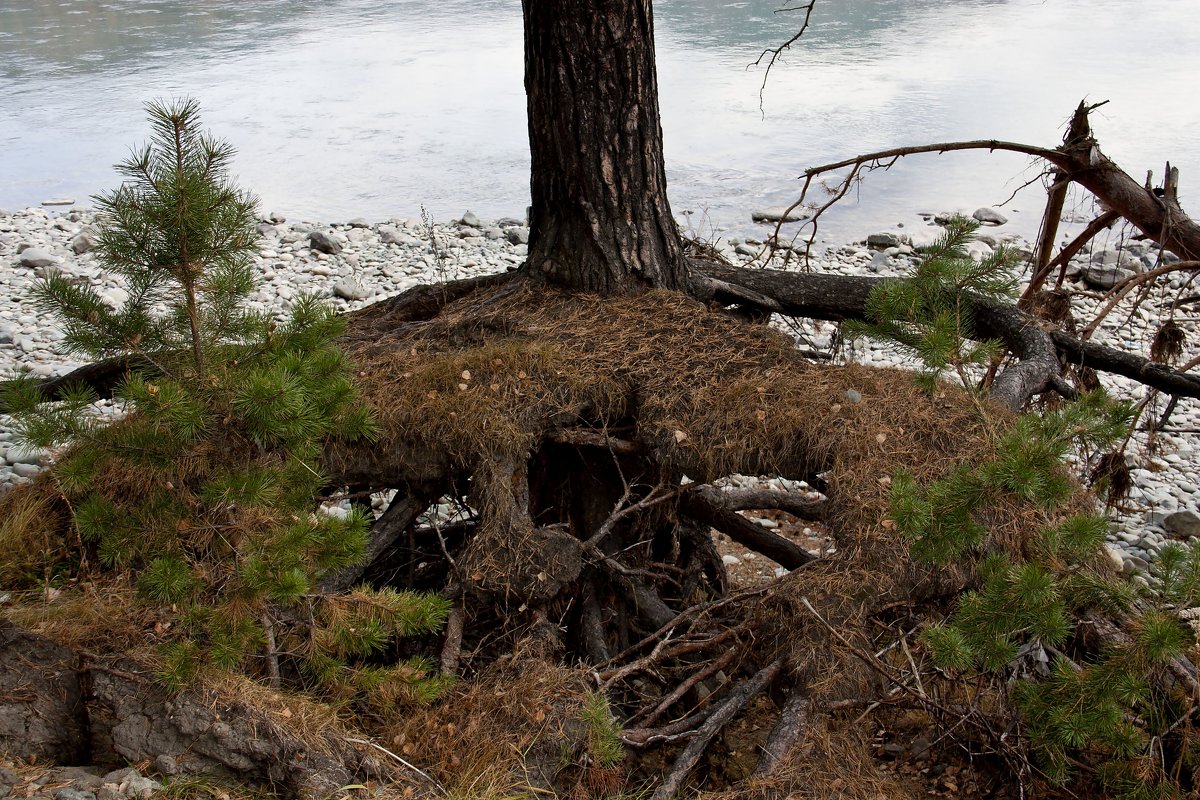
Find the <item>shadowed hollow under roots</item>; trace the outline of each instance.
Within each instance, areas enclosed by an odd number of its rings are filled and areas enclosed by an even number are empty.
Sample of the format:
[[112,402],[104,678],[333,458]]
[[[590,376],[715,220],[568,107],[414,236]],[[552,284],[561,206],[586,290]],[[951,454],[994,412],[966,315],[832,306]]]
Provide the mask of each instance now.
[[[769,474],[816,482],[819,474],[829,499],[825,522],[837,545],[837,555],[794,572],[752,605],[754,617],[775,617],[768,640],[785,649],[798,644],[794,600],[803,595],[842,607],[834,618],[861,617],[885,602],[954,593],[970,576],[913,565],[906,542],[888,528],[889,477],[904,468],[921,481],[934,480],[962,463],[979,463],[993,451],[993,435],[961,390],[947,385],[931,396],[901,370],[813,364],[799,355],[789,337],[767,326],[746,324],[676,293],[652,292],[636,298],[605,298],[532,288],[515,281],[497,291],[483,290],[449,305],[434,319],[397,327],[389,325],[387,300],[355,315],[345,341],[359,369],[358,380],[384,432],[369,447],[340,450],[328,463],[347,482],[375,487],[460,486],[480,515],[475,541],[488,544],[492,568],[475,570],[492,595],[515,591],[502,574],[522,572],[511,559],[538,559],[530,527],[558,525],[584,541],[597,531],[580,529],[581,515],[549,513],[529,491],[543,481],[531,477],[558,431],[584,429],[609,435],[636,448],[637,463],[632,466],[600,448],[592,459],[558,461],[553,470],[594,472],[606,465],[643,470],[636,476],[622,470],[618,484],[677,485],[682,475],[700,484],[732,474]],[[1021,553],[1026,536],[1047,520],[1016,503],[981,510],[992,532],[992,545]],[[659,526],[673,516],[663,503],[636,515]],[[557,588],[577,592],[578,571],[570,571]],[[1007,425],[1009,414],[990,408],[991,427]],[[611,554],[635,543],[617,533]],[[516,590],[517,600],[529,602],[528,592]]]
[[[387,300],[354,315],[346,341],[383,434],[370,447],[339,450],[329,460],[330,470],[347,483],[434,497],[449,493],[467,499],[478,515],[466,543],[451,543],[443,589],[460,599],[466,627],[512,628],[514,640],[548,627],[552,646],[539,657],[567,652],[592,663],[616,710],[631,724],[626,741],[670,741],[671,721],[691,714],[696,729],[752,681],[734,678],[779,666],[775,687],[823,702],[879,697],[888,690],[860,656],[872,648],[873,617],[886,607],[911,609],[953,598],[975,579],[969,568],[939,568],[916,563],[888,518],[891,476],[903,468],[921,482],[936,480],[962,464],[986,462],[1013,416],[1000,408],[982,408],[949,384],[929,395],[903,370],[813,364],[799,354],[790,338],[768,326],[747,324],[676,293],[652,292],[636,298],[604,298],[533,288],[517,281],[452,302],[434,319],[394,326]],[[676,502],[684,476],[699,485],[736,473],[778,475],[819,485],[828,499],[823,522],[837,550],[762,587],[723,600],[724,583],[714,579],[690,594],[680,589],[688,550],[704,549],[686,536],[686,505]],[[991,531],[987,546],[1023,557],[1033,533],[1052,520],[1029,505],[999,498],[976,513]],[[728,681],[695,681],[712,692],[701,698],[678,690],[718,661]],[[784,791],[804,772],[784,767],[771,780]],[[709,527],[693,523],[713,551]],[[805,735],[811,743],[824,727],[815,723]],[[671,679],[654,672],[669,663]],[[487,637],[475,635],[474,653]],[[564,557],[564,539],[576,549]]]

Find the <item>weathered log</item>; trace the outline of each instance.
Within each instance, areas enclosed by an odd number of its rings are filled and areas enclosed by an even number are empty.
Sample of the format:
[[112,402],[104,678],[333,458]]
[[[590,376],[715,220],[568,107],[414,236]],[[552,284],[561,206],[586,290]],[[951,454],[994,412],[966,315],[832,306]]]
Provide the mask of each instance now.
[[758,764],[752,776],[759,778],[768,776],[785,764],[789,755],[796,744],[802,740],[808,728],[812,709],[812,699],[806,694],[804,686],[796,685],[789,691],[778,720],[769,735]]
[[800,519],[818,521],[824,518],[827,502],[822,499],[811,499],[801,492],[766,489],[717,489],[705,486],[694,490],[715,504],[732,511],[755,510],[778,510],[786,512]]
[[1143,384],[1173,395],[1185,397],[1200,397],[1200,376],[1175,370],[1166,365],[1154,362],[1132,353],[1103,346],[1090,341],[1083,341],[1059,331],[1053,331],[1050,335],[1068,363],[1126,377]]
[[[1012,306],[980,298],[973,304],[974,336],[980,339],[999,339],[1019,360],[1000,373],[991,388],[991,396],[1010,408],[1018,411],[1034,395],[1058,387],[1061,370],[1060,353],[1069,361],[1102,371],[1121,375],[1172,394],[1189,397],[1200,397],[1200,379],[1132,354],[1089,342],[1083,342],[1063,332],[1045,330],[1034,318]],[[790,315],[838,321],[864,318],[866,298],[872,288],[888,278],[786,272],[778,270],[753,269],[697,263],[696,267],[710,272],[732,283],[744,284],[782,304]]]

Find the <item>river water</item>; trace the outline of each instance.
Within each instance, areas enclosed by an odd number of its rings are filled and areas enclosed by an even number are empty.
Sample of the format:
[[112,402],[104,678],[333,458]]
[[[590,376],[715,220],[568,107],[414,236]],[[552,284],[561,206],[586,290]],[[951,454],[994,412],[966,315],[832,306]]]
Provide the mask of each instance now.
[[[471,209],[484,218],[522,214],[529,199],[519,0],[0,0],[0,206],[22,207],[56,197],[86,199],[118,182],[111,166],[146,136],[142,101],[185,94],[201,100],[207,125],[239,148],[234,170],[268,210],[315,221],[416,216],[422,207],[441,220]],[[773,13],[779,4],[760,0],[657,0],[656,9],[661,99],[671,201],[677,216],[702,235],[750,231],[749,210],[792,201],[804,167],[880,148],[956,139],[999,138],[1053,147],[1078,101],[1110,101],[1092,119],[1103,149],[1139,179],[1168,160],[1181,168],[1185,206],[1200,178],[1200,0],[818,0],[811,28],[772,72],[760,97],[764,70],[749,65],[763,48],[787,40],[800,20],[799,12]],[[1020,156],[978,153],[914,157],[870,178],[829,217],[821,239],[851,238],[900,223],[919,224],[915,213],[1007,203],[1010,228],[1032,236],[1043,204],[1038,165]],[[1093,209],[1082,198],[1074,211],[1083,217]]]

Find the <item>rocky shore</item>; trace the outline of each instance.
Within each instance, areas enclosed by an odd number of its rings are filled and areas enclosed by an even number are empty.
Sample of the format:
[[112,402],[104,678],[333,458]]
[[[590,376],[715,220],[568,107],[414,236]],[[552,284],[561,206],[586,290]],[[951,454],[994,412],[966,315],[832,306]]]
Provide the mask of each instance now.
[[[304,292],[327,296],[339,310],[350,310],[418,285],[514,269],[525,259],[528,234],[524,221],[512,217],[487,223],[469,212],[452,223],[436,223],[427,219],[353,220],[340,224],[294,222],[273,214],[258,226],[262,237],[254,265],[262,283],[250,302],[256,308],[281,314]],[[35,306],[29,291],[36,280],[52,271],[92,284],[114,308],[128,296],[114,276],[102,273],[94,257],[93,213],[83,208],[53,212],[36,208],[10,212],[0,210],[0,373],[28,370],[39,376],[62,375],[81,364],[58,351],[63,332]],[[1150,562],[1168,541],[1200,536],[1200,517],[1194,512],[1200,500],[1200,404],[1181,400],[1172,413],[1168,432],[1158,435],[1159,449],[1151,457],[1138,447],[1131,465],[1133,486],[1127,503],[1114,513],[1109,552],[1135,580],[1142,580]],[[945,214],[916,214],[909,224],[868,235],[863,241],[810,254],[809,269],[846,274],[900,275],[914,263],[914,250],[938,237]],[[1073,261],[1068,272],[1077,318],[1085,322],[1099,308],[1099,293],[1119,280],[1157,264],[1159,255],[1142,242],[1114,237]],[[1110,345],[1144,353],[1175,295],[1174,291],[1152,295],[1139,309],[1118,308],[1100,325],[1095,338]],[[49,455],[17,446],[6,420],[0,416],[0,486],[28,481],[47,465]],[[797,268],[805,261],[800,253],[781,247],[770,260],[763,240],[733,238],[712,243],[734,262]],[[986,224],[971,249],[982,257],[1002,242],[1029,250],[1030,244],[1003,232],[1004,216],[994,209],[980,209],[975,216]],[[893,348],[875,342],[861,342],[845,356],[870,365],[904,365]],[[835,328],[828,324],[805,324],[800,331],[809,347],[828,348]],[[1128,398],[1142,399],[1146,388],[1111,375],[1106,382]],[[1176,315],[1188,334],[1188,350],[1195,350],[1195,320]],[[96,413],[117,414],[111,403],[100,403]],[[1178,290],[1187,278],[1175,278],[1171,284]],[[775,228],[763,226],[763,239]],[[771,211],[754,213],[769,220]]]
[[88,768],[73,766],[52,767],[42,766],[19,766],[15,769],[0,765],[0,798],[27,798],[31,800],[145,800],[163,787],[159,781],[143,776],[136,768],[128,767],[109,772],[98,772]]

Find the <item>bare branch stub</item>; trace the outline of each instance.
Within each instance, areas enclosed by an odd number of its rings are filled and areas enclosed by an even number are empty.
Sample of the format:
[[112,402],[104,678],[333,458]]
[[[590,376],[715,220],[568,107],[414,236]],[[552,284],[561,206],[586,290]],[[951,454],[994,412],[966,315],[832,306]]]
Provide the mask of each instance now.
[[804,12],[803,21],[798,31],[786,41],[777,47],[764,49],[757,59],[749,65],[754,67],[761,66],[764,59],[768,59],[759,92],[759,111],[763,112],[764,95],[767,81],[772,68],[781,56],[786,51],[802,37],[809,27],[816,0],[811,0],[807,4],[795,6],[787,5],[778,9],[774,13]]

